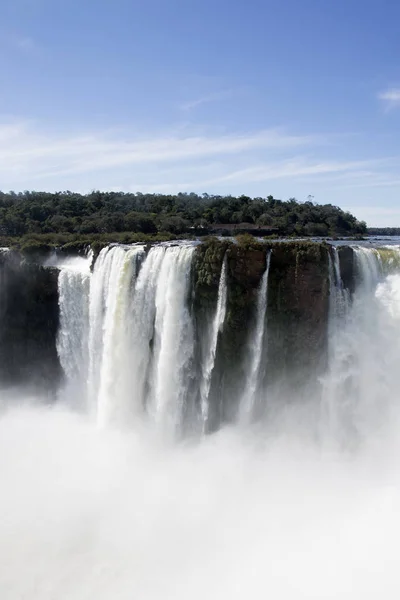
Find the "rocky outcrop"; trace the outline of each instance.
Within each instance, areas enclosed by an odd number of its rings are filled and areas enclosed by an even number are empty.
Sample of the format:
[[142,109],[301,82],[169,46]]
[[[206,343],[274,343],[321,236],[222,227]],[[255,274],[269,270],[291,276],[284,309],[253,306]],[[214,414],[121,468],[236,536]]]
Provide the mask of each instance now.
[[343,246],[338,248],[339,261],[340,265],[340,270],[343,286],[347,289],[352,293],[354,293],[356,283],[355,262],[354,257],[354,253],[352,248],[348,246]]
[[51,392],[55,389],[60,373],[60,367],[56,349],[56,339],[59,318],[58,309],[58,292],[57,285],[58,273],[56,269],[46,268],[27,262],[19,255],[12,252],[0,253],[0,382],[1,386],[16,385],[27,385]]
[[320,370],[325,366],[327,342],[327,328],[329,304],[329,247],[325,244],[301,242],[295,243],[275,244],[272,250],[270,274],[267,318],[268,322],[268,350],[266,361],[269,384],[276,382],[281,383],[284,377],[288,392],[299,389],[305,381],[315,380]]
[[310,373],[316,376],[323,367],[326,356],[327,326],[329,303],[329,268],[328,255],[329,247],[325,244],[301,242],[263,243],[248,238],[239,243],[213,241],[199,246],[194,265],[195,290],[195,312],[202,325],[212,312],[216,304],[220,272],[223,259],[226,253],[228,290],[227,299],[227,312],[223,331],[219,339],[212,389],[216,398],[212,405],[218,407],[219,414],[215,416],[216,422],[233,419],[237,409],[237,401],[241,397],[246,380],[245,375],[248,366],[249,350],[255,325],[256,308],[259,288],[267,263],[267,253],[272,252],[268,288],[268,309],[266,313],[264,353],[262,360],[262,370],[270,385],[285,385],[288,391],[299,388],[305,381],[310,381]]

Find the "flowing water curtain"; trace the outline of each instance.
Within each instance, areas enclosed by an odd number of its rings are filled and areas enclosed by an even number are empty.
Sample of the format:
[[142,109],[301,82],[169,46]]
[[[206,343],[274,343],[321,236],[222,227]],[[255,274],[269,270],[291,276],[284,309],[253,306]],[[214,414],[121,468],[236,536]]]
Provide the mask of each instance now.
[[132,342],[130,332],[130,325],[134,308],[132,301],[133,292],[139,266],[145,252],[143,246],[136,246],[129,249],[118,247],[112,249],[112,263],[103,324],[103,355],[100,375],[97,416],[99,424],[105,424],[112,423],[122,425],[129,423],[134,410],[134,395],[132,389],[132,384],[130,367],[132,358]]
[[128,249],[121,246],[115,246],[102,249],[95,264],[91,280],[89,310],[90,325],[89,338],[89,364],[88,393],[91,410],[101,425],[111,421],[123,421],[129,405],[129,392],[125,383],[127,369],[124,364],[129,352],[129,344],[126,325],[129,315],[132,292],[132,283],[136,276],[139,263],[144,254],[144,246],[136,246]]
[[155,298],[155,324],[152,363],[149,385],[148,412],[156,426],[168,435],[175,435],[182,427],[185,404],[188,399],[188,380],[193,376],[194,338],[193,325],[188,303],[190,284],[190,275],[192,260],[195,248],[190,245],[180,245],[166,248],[157,280]]
[[59,330],[56,343],[61,366],[64,372],[65,382],[62,392],[63,398],[81,410],[86,410],[86,385],[88,370],[89,311],[90,272],[75,271],[67,269],[62,269],[59,274],[58,281],[58,288],[60,317]]
[[208,431],[209,412],[209,398],[212,376],[214,370],[219,334],[222,333],[226,314],[227,290],[227,254],[225,253],[222,264],[218,289],[217,304],[214,316],[206,338],[206,353],[201,365],[200,394],[200,401],[202,430],[204,434]]
[[[329,302],[327,356],[328,354],[328,375],[322,379],[322,390],[321,411],[322,427],[324,431],[329,430],[331,434],[339,428],[338,418],[339,412],[337,395],[340,394],[340,385],[346,359],[340,350],[343,333],[346,328],[351,306],[351,299],[350,292],[344,287],[341,272],[339,250],[333,245],[328,253],[329,269]],[[343,346],[348,349],[346,341]]]
[[[328,371],[323,383],[322,405],[323,413],[323,436],[328,435],[333,442],[342,445],[351,444],[365,437],[372,428],[377,426],[387,409],[390,392],[398,379],[396,363],[400,358],[399,338],[397,334],[398,324],[384,308],[383,298],[391,308],[396,302],[396,297],[388,285],[387,279],[382,271],[382,263],[376,249],[361,247],[353,247],[357,284],[351,304],[348,304],[346,312],[339,315],[335,304],[340,298],[338,291],[332,290],[332,301],[330,306],[329,329],[329,360]],[[398,283],[400,274],[392,275]]]
[[253,334],[250,339],[249,348],[249,364],[244,393],[239,406],[239,421],[244,424],[248,424],[253,420],[257,396],[260,390],[260,383],[261,365],[264,347],[264,341],[267,336],[267,325],[268,285],[271,257],[271,251],[268,251],[266,259],[266,268],[260,283],[257,299],[256,320]]

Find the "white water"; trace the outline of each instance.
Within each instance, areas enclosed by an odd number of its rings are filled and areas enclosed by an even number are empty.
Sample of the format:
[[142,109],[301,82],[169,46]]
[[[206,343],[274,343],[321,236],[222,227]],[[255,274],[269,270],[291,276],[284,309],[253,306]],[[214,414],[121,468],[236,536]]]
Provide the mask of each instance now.
[[57,350],[66,380],[63,397],[73,404],[75,408],[82,407],[85,381],[87,376],[87,350],[89,330],[89,302],[90,268],[93,257],[91,251],[87,257],[77,257],[54,261],[51,266],[57,266],[60,270],[58,281],[58,286],[60,313],[60,323],[57,341]]
[[370,290],[374,288],[376,285],[381,273],[381,265],[379,253],[373,248],[366,248],[361,246],[359,247],[354,247],[354,251],[356,260],[356,265],[358,269],[362,287]]
[[[193,356],[193,338],[192,321],[188,306],[190,269],[194,249],[193,245],[161,246],[151,248],[146,258],[143,246],[116,246],[103,249],[95,262],[93,274],[62,268],[59,279],[61,324],[58,348],[61,362],[68,380],[74,378],[74,372],[86,373],[87,385],[82,384],[83,376],[74,379],[81,395],[88,398],[89,408],[99,425],[113,424],[124,426],[143,415],[145,408],[155,424],[172,434],[181,426],[187,392],[186,382]],[[89,306],[85,310],[90,279]]]
[[103,318],[103,349],[97,405],[97,420],[100,425],[114,424],[124,424],[133,411],[132,390],[130,376],[130,364],[129,364],[131,344],[129,333],[129,326],[130,318],[133,307],[131,302],[133,289],[138,268],[138,261],[144,257],[144,247],[138,246],[128,250],[118,247],[113,248],[109,251],[108,256],[111,263],[104,317]]
[[[266,424],[261,432],[236,427],[223,430],[196,443],[171,444],[137,421],[129,432],[99,428],[84,416],[57,409],[18,405],[3,411],[4,393],[0,398],[0,598],[6,600],[34,599],[45,600],[166,600],[238,600],[242,598],[284,600],[398,600],[400,593],[398,541],[400,537],[400,468],[400,415],[398,397],[400,378],[400,275],[383,276],[362,256],[359,261],[361,280],[338,338],[326,384],[331,386],[339,407],[336,433],[340,443],[334,446],[315,443],[313,416],[305,405],[301,420],[299,410],[282,398],[282,419]],[[151,340],[160,270],[170,268],[164,261],[168,250],[150,251],[135,282],[133,321],[146,317],[145,339]],[[341,442],[353,439],[358,443],[349,451]],[[179,265],[187,276],[186,252]],[[132,324],[130,335],[140,330]]]
[[155,324],[154,355],[152,374],[150,384],[150,393],[149,410],[156,424],[172,434],[179,430],[182,421],[185,402],[187,395],[187,380],[194,350],[194,339],[192,321],[188,308],[188,303],[190,268],[194,250],[194,246],[169,247],[165,252],[158,278],[155,302],[156,307]]
[[257,301],[256,323],[253,337],[252,337],[249,349],[250,362],[250,366],[245,387],[245,392],[240,404],[240,421],[243,423],[248,423],[252,421],[257,393],[259,388],[260,368],[263,351],[265,332],[266,311],[268,302],[268,284],[271,256],[271,251],[267,256],[266,268],[260,284]]
[[337,248],[331,247],[332,255],[328,253],[329,267],[329,293],[328,348],[328,357],[329,373],[323,381],[322,406],[322,425],[325,436],[327,430],[335,440],[340,430],[338,400],[341,394],[340,387],[347,360],[347,340],[344,341],[344,356],[342,356],[341,338],[348,327],[348,320],[351,308],[351,300],[349,291],[344,288],[340,268],[339,254]]
[[219,334],[223,331],[223,327],[226,313],[227,289],[227,259],[225,254],[222,265],[218,291],[217,305],[209,337],[207,341],[207,353],[205,359],[202,364],[202,376],[200,386],[200,394],[202,421],[203,432],[207,431],[207,426],[209,415],[209,397],[212,375],[214,368]]
[[330,253],[328,256],[329,258],[330,293],[330,316],[331,318],[330,325],[337,326],[339,320],[346,316],[350,303],[350,296],[348,291],[344,288],[340,270],[340,265],[338,249],[334,245],[331,248],[333,256],[333,261]]
[[[398,324],[387,309],[387,301],[391,307],[395,306],[396,296],[394,290],[390,288],[391,296],[387,297],[381,290],[388,290],[389,280],[383,278],[379,256],[375,249],[355,247],[355,266],[357,271],[358,285],[351,304],[348,295],[336,290],[333,294],[334,304],[331,308],[331,317],[329,325],[329,369],[323,383],[323,436],[329,434],[332,441],[343,445],[360,436],[366,436],[372,427],[377,427],[385,417],[388,406],[397,384],[396,364],[400,357],[399,345],[396,330]],[[338,310],[336,302],[344,303],[345,310]],[[396,274],[396,282],[400,281]]]

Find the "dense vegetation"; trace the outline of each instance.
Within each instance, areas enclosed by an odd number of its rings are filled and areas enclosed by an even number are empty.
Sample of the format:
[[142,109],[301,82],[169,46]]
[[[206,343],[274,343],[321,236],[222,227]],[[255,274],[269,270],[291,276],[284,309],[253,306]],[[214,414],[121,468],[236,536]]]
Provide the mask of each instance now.
[[333,205],[320,205],[309,202],[300,203],[293,199],[282,201],[269,196],[265,199],[259,198],[186,194],[169,195],[94,191],[86,195],[66,191],[57,193],[28,191],[21,193],[0,193],[0,235],[3,242],[10,238],[42,240],[46,243],[69,242],[88,239],[106,239],[129,242],[144,239],[168,239],[176,236],[203,235],[215,232],[230,234],[245,231],[260,231],[260,235],[273,234],[280,236],[352,236],[366,233],[366,224],[357,220],[354,216]]
[[368,235],[379,236],[400,236],[400,228],[396,227],[374,227],[372,228],[368,228],[367,231]]

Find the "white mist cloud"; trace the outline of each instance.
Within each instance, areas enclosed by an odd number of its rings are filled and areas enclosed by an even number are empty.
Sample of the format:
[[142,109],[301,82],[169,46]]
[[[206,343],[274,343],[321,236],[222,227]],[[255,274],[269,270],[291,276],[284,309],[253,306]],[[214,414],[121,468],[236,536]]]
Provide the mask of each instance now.
[[349,456],[319,452],[317,448],[287,433],[279,438],[265,431],[261,437],[243,438],[238,433],[224,431],[199,443],[166,448],[154,437],[135,430],[128,434],[99,430],[82,418],[54,410],[23,410],[11,411],[0,419],[0,474],[3,488],[0,500],[0,597],[78,600],[84,598],[157,600],[165,598],[201,600],[288,599],[309,600],[376,600],[384,589],[387,600],[397,600],[400,590],[397,547],[400,529],[398,510],[400,491],[395,446],[387,446]]

